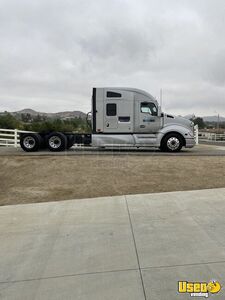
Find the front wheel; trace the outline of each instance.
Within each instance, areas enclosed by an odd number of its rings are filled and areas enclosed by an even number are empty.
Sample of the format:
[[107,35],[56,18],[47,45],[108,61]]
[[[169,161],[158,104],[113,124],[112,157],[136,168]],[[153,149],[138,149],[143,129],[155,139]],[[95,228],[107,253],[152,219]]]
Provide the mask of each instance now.
[[173,152],[178,152],[182,149],[183,145],[183,141],[182,137],[179,134],[173,133],[166,135],[162,140],[160,148],[162,151]]

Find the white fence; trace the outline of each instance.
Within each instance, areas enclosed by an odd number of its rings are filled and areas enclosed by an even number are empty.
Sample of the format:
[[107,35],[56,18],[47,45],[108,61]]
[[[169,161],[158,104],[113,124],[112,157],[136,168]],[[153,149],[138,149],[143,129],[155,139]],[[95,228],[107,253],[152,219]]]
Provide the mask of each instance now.
[[225,141],[225,133],[217,134],[219,133],[205,132],[200,132],[199,135],[199,139],[206,141],[206,140],[211,141]]
[[23,131],[15,129],[0,129],[0,146],[13,147],[20,147],[20,143],[19,134],[22,133],[26,133],[30,131]]
[[225,134],[219,134],[213,133],[207,137],[208,140],[213,141],[225,141]]
[[212,140],[219,141],[225,141],[225,134],[215,134],[213,138],[212,136]]

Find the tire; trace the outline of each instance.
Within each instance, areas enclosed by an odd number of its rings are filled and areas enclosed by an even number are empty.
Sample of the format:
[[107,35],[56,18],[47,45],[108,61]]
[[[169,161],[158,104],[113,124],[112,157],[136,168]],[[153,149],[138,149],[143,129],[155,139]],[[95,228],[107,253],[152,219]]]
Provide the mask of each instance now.
[[49,150],[54,152],[61,151],[65,151],[67,148],[67,138],[63,133],[59,132],[53,132],[49,134],[46,139],[46,143]]
[[27,134],[22,134],[20,138],[20,145],[23,150],[27,152],[33,152],[37,151],[41,148],[43,144],[43,140],[41,136],[37,133],[25,133]]
[[183,139],[181,135],[177,133],[169,133],[171,134],[167,134],[162,140],[161,145],[160,147],[161,151],[170,152],[179,152],[182,148],[184,145]]

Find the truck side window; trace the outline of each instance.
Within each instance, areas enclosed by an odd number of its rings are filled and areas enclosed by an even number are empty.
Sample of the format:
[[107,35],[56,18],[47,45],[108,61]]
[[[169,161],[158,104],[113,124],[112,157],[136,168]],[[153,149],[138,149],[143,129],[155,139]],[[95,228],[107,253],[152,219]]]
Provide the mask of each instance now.
[[122,97],[121,93],[119,93],[111,91],[107,91],[107,98],[121,98]]
[[112,103],[108,103],[106,106],[106,115],[109,116],[116,116],[117,114],[117,109],[116,104]]
[[141,105],[141,112],[143,113],[147,113],[153,116],[157,116],[157,109],[154,103],[148,102],[142,102]]

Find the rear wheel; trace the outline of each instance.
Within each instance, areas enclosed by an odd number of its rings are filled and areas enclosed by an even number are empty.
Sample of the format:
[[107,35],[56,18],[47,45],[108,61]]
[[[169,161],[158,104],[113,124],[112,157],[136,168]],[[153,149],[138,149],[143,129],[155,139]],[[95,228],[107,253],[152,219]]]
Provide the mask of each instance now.
[[65,151],[67,148],[67,138],[63,133],[57,132],[53,132],[47,136],[47,146],[49,150],[54,152],[59,151]]
[[163,151],[172,152],[179,152],[183,146],[184,145],[182,136],[179,134],[175,133],[171,133],[171,134],[166,135],[162,140],[160,149]]
[[43,139],[42,138],[39,134],[35,133],[26,133],[28,134],[23,134],[20,138],[20,145],[23,150],[27,152],[33,152],[38,151],[41,147],[43,143]]

